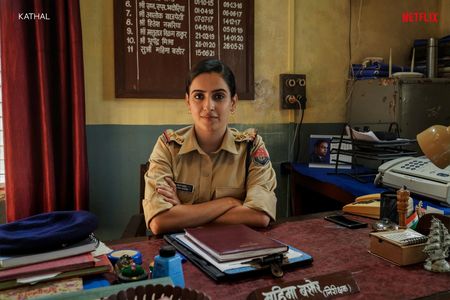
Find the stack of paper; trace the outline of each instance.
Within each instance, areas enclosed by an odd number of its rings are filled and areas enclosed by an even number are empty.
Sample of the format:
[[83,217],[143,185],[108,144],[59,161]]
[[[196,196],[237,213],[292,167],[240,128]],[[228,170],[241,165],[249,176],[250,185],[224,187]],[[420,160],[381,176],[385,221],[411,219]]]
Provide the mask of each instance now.
[[88,252],[95,251],[98,241],[93,239],[90,237],[76,244],[52,251],[38,253],[34,253],[22,255],[6,256],[0,256],[0,271],[5,268],[15,267],[41,262],[57,259]]
[[[0,298],[15,291],[19,294],[19,286],[21,292],[26,292],[32,289],[36,290],[36,283],[39,283],[37,291],[41,285],[46,287],[53,282],[57,286],[61,285],[62,279],[79,278],[88,275],[98,274],[112,271],[112,266],[105,253],[98,253],[94,252],[99,244],[97,240],[89,238],[78,243],[63,248],[45,252],[22,255],[6,256],[0,256]],[[45,287],[42,291],[48,290]]]
[[186,237],[199,246],[218,261],[221,262],[255,257],[286,252],[288,251],[288,246],[270,238],[242,224],[208,227],[190,228],[186,229]]
[[281,267],[290,265],[290,267],[307,265],[312,263],[312,257],[308,254],[300,250],[273,239],[269,238],[266,234],[254,230],[244,225],[219,225],[213,226],[185,229],[186,233],[178,233],[164,236],[165,240],[172,245],[181,253],[195,265],[212,278],[217,281],[221,281],[269,270],[275,275],[279,273]]

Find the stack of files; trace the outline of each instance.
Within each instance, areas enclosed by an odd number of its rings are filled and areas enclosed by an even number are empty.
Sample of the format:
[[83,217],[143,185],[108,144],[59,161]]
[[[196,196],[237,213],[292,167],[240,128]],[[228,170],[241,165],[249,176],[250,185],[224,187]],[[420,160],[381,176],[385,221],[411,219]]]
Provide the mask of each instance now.
[[187,229],[185,233],[180,233],[163,236],[165,240],[172,245],[188,259],[216,281],[228,280],[234,278],[244,276],[271,268],[271,261],[281,267],[288,266],[298,266],[312,264],[312,257],[308,254],[300,250],[276,240],[272,239],[261,233],[241,224],[235,225],[222,225],[202,227]]
[[[418,62],[422,61],[424,62],[426,61],[427,49],[428,39],[416,39],[413,44],[413,48],[415,48],[415,61]],[[450,35],[449,35],[442,37],[437,40],[438,44],[438,58],[447,57],[445,56],[450,56]]]
[[[450,77],[450,35],[437,39],[438,45],[437,53],[438,55],[438,77]],[[413,47],[415,50],[414,62],[415,66],[414,71],[419,72],[426,74],[426,67],[427,47],[428,39],[416,39],[414,42]],[[413,52],[411,48],[411,57]]]
[[438,69],[438,73],[439,77],[450,78],[450,58],[449,56],[448,64],[449,66],[440,66]]
[[9,256],[0,256],[0,272],[6,268],[16,267],[25,265],[67,257],[74,255],[90,252],[95,250],[99,241],[89,237],[84,240],[77,243],[60,249],[56,249],[52,251],[43,252]]
[[108,272],[112,272],[112,266],[105,254],[95,257],[92,252],[97,249],[98,241],[89,238],[76,244],[63,248],[45,252],[29,254],[9,256],[0,256],[0,291],[8,289],[12,289],[37,283],[56,281],[62,279],[80,277]]
[[267,255],[288,252],[288,246],[275,240],[271,239],[260,233],[242,224],[235,225],[210,227],[190,228],[186,228],[186,237],[204,250],[215,259],[220,262],[242,259],[247,259]]
[[9,268],[3,269],[0,270],[0,282],[7,280],[33,276],[45,274],[56,273],[64,271],[70,271],[84,268],[93,267],[95,263],[93,255],[89,252],[77,255],[46,261]]
[[[384,63],[376,62],[366,66],[361,64],[352,64],[352,68],[353,76],[358,79],[369,79],[385,77],[389,77],[389,65]],[[406,72],[410,70],[409,67],[398,66],[396,65],[392,65],[392,73],[399,72]]]

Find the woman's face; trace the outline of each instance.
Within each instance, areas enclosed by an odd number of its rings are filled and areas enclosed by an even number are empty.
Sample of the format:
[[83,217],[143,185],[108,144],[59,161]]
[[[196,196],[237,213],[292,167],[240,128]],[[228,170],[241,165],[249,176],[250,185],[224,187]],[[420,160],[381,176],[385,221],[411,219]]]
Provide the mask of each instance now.
[[194,78],[189,89],[189,93],[186,97],[186,103],[193,117],[194,123],[196,130],[214,132],[218,132],[219,134],[223,134],[228,124],[229,115],[236,109],[237,96],[232,97],[228,86],[220,74],[212,72],[214,73],[203,73]]

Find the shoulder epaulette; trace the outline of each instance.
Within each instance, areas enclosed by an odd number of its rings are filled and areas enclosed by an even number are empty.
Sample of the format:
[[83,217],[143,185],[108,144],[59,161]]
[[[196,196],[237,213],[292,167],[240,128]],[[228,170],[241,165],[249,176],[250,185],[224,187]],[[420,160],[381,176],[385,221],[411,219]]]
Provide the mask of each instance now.
[[177,134],[174,130],[170,129],[168,129],[164,131],[162,135],[164,140],[166,143],[175,142],[180,145],[182,145],[184,141],[184,139],[181,135]]
[[235,141],[238,142],[250,141],[250,142],[255,140],[257,133],[256,129],[252,128],[249,128],[242,132],[237,131],[236,133],[235,131]]

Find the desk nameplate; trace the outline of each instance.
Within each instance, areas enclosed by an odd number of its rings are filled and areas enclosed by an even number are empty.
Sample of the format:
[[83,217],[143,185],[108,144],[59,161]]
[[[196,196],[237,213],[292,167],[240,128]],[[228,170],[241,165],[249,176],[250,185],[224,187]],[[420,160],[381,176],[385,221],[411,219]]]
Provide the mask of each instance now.
[[359,292],[359,287],[352,275],[349,271],[338,272],[289,282],[283,284],[270,286],[258,289],[249,294],[247,300],[260,300],[297,299],[327,299]]

